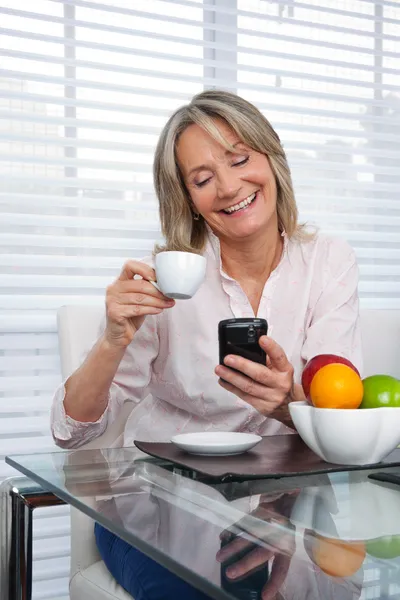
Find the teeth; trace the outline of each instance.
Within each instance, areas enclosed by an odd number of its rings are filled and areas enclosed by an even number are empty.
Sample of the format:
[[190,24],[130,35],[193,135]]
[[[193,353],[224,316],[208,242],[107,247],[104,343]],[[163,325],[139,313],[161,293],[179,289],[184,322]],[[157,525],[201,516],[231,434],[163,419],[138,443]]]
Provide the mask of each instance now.
[[244,200],[237,204],[227,209],[224,209],[224,213],[225,212],[229,214],[237,211],[247,206],[254,200],[256,196],[256,191]]

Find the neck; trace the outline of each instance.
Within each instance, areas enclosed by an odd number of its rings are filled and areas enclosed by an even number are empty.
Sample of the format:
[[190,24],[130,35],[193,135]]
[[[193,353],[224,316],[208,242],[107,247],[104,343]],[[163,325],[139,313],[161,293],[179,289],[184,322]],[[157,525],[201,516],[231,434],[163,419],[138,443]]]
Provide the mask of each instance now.
[[269,277],[271,273],[277,266],[281,257],[283,246],[283,238],[277,229],[272,236],[266,235],[239,243],[236,241],[221,239],[220,241],[222,266],[225,272],[231,277],[240,282],[255,281],[264,284]]

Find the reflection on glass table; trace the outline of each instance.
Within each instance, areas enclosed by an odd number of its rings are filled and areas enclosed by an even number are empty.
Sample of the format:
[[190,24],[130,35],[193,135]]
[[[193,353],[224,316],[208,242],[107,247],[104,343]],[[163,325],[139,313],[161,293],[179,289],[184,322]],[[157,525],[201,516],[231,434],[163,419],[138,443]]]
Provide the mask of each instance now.
[[138,459],[134,448],[117,449],[90,450],[8,457],[7,462],[95,520],[212,598],[221,599],[349,600],[360,598],[400,598],[400,488],[368,480],[369,470],[321,475],[220,483],[155,459]]

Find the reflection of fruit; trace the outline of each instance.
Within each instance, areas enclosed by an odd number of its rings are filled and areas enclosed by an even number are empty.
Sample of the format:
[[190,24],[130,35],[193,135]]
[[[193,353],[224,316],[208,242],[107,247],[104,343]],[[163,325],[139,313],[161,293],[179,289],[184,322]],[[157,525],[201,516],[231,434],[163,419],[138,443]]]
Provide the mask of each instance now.
[[323,354],[314,357],[307,363],[303,371],[302,376],[302,385],[304,393],[307,398],[309,397],[311,383],[314,376],[319,369],[328,364],[335,363],[345,364],[351,368],[359,375],[359,373],[355,366],[347,359],[333,354]]
[[343,364],[333,363],[323,367],[315,374],[310,386],[310,398],[314,406],[318,408],[355,409],[360,405],[363,395],[363,384],[358,374],[351,368]]
[[400,556],[400,536],[386,536],[370,540],[366,542],[366,550],[368,554],[375,557],[383,559],[391,559]]
[[398,407],[400,407],[400,381],[393,377],[386,375],[376,375],[365,378],[363,381],[364,391],[363,399],[360,408]]
[[340,540],[327,538],[316,534],[314,540],[312,551],[312,557],[317,566],[328,575],[339,577],[349,577],[359,570],[365,558],[366,552],[364,543],[360,542],[348,542]]

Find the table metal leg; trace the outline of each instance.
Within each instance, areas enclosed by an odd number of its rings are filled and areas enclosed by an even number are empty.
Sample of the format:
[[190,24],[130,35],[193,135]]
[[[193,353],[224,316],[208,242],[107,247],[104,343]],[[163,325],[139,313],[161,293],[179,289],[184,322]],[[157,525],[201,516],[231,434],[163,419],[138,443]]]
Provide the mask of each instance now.
[[8,545],[8,600],[31,600],[32,596],[32,544],[33,522],[33,512],[35,508],[66,504],[52,493],[44,490],[29,480],[23,479],[21,483],[14,479],[7,482],[11,521],[10,528],[10,539]]

